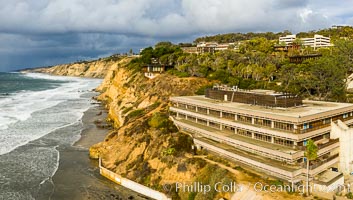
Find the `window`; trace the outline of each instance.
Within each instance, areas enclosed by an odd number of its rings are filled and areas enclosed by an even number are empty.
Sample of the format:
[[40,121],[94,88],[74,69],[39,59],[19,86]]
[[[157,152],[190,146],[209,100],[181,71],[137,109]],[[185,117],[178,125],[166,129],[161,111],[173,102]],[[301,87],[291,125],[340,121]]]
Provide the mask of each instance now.
[[207,109],[206,108],[198,107],[198,112],[201,113],[207,114]]
[[325,124],[330,124],[331,122],[331,118],[325,118],[327,119],[323,119],[322,123]]
[[202,119],[198,119],[198,123],[200,124],[207,125],[207,121]]
[[222,112],[222,117],[225,118],[234,120],[235,118],[235,114],[230,113]]
[[220,124],[212,122],[209,122],[209,126],[215,128],[220,129]]
[[179,108],[184,109],[186,109],[186,105],[181,103],[179,103]]
[[304,130],[309,128],[307,123],[305,123],[304,122],[303,127]]
[[188,116],[188,120],[191,121],[196,122],[196,118],[191,116]]
[[209,114],[215,116],[220,117],[220,111],[213,110],[209,110]]
[[237,134],[248,137],[252,137],[252,133],[249,131],[238,129],[237,132]]
[[270,120],[262,119],[255,118],[254,121],[255,124],[264,126],[271,127],[271,121]]
[[[278,122],[274,122],[274,128],[285,130],[294,130],[294,126],[295,125],[286,123]],[[304,123],[304,126],[306,126],[306,123]]]
[[191,105],[189,105],[188,104],[187,109],[192,111],[196,111],[196,107]]
[[287,140],[278,138],[274,138],[274,143],[281,145],[288,146],[293,146],[294,142],[292,141]]
[[238,116],[238,121],[249,123],[252,123],[252,118],[247,116],[238,115],[237,118]]
[[344,113],[346,114],[343,114],[343,119],[348,118],[348,113]]
[[233,132],[234,133],[235,132],[235,128],[228,126],[223,126],[223,130],[226,131]]
[[254,135],[255,139],[264,141],[269,142],[271,142],[271,136],[264,135],[256,133]]

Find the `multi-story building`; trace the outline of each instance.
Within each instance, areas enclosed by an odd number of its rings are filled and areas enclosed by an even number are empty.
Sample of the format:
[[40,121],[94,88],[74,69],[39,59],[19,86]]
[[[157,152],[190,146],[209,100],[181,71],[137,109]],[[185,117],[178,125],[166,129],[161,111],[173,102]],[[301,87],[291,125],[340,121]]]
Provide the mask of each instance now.
[[279,37],[279,44],[285,43],[287,45],[292,44],[295,39],[296,39],[296,35],[285,35],[287,36]]
[[[348,151],[348,142],[341,140],[340,136],[346,134],[346,138],[353,138],[353,131],[347,131],[345,126],[353,125],[353,104],[303,100],[295,96],[264,90],[241,91],[236,88],[220,87],[215,87],[212,89],[208,89],[205,96],[191,96],[171,97],[171,116],[176,126],[183,132],[189,134],[193,137],[195,145],[199,148],[203,148],[227,158],[238,162],[271,176],[295,183],[305,180],[307,172],[304,153],[307,140],[312,139],[318,147],[318,157],[315,161],[311,161],[309,173],[310,179],[324,181],[326,185],[338,181],[343,182],[343,175],[338,170],[349,174],[353,168],[347,164],[353,161],[353,149]],[[339,162],[343,158],[344,162]],[[350,136],[345,133],[349,132]]]
[[302,41],[304,46],[309,46],[314,48],[329,47],[333,45],[330,43],[330,39],[331,38],[316,34],[315,34],[313,38],[301,38],[301,42]]
[[[333,46],[330,41],[330,39],[331,38],[316,34],[311,38],[300,38],[300,40],[302,43],[302,45],[307,46],[313,47],[314,49],[324,47],[328,47]],[[280,37],[279,38],[279,44],[285,43],[285,45],[291,45],[296,39],[296,35],[286,35],[288,36]]]

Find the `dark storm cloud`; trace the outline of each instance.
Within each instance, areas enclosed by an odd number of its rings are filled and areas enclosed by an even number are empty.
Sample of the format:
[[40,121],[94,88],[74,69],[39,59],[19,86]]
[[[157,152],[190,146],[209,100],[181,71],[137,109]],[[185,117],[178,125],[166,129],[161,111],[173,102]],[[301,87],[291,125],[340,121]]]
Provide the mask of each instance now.
[[142,47],[151,45],[160,40],[170,40],[174,42],[182,42],[191,41],[198,35],[232,32],[265,31],[281,31],[286,29],[295,32],[329,27],[333,24],[341,24],[352,23],[352,15],[353,2],[342,0],[337,1],[325,0],[257,0],[246,1],[240,0],[107,0],[37,0],[33,1],[23,0],[14,0],[8,1],[0,0],[0,63],[0,71],[24,67],[55,64],[83,59],[88,59],[119,52],[126,52],[131,48],[137,51]]

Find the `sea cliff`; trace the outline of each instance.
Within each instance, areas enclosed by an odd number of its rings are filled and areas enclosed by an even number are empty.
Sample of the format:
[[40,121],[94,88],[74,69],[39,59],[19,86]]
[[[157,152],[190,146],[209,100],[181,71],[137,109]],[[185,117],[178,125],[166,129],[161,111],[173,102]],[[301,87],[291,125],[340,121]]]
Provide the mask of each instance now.
[[[130,64],[134,57],[122,57],[118,59],[102,59],[86,63],[79,63],[60,65],[47,68],[39,68],[25,72],[49,73],[54,75],[75,76],[105,78],[96,90],[101,94],[95,98],[103,103],[108,112],[107,122],[111,124],[112,128],[104,140],[90,148],[89,152],[92,159],[102,158],[103,166],[124,177],[165,193],[175,199],[231,199],[231,192],[217,192],[213,190],[207,193],[198,191],[191,192],[180,190],[176,192],[176,183],[188,184],[199,183],[210,185],[218,183],[229,184],[233,183],[245,185],[253,184],[259,181],[266,181],[256,174],[247,172],[235,164],[216,156],[208,155],[206,158],[207,152],[198,152],[199,156],[194,156],[195,151],[191,148],[193,141],[190,136],[180,132],[173,124],[169,117],[168,111],[170,96],[194,95],[196,91],[205,86],[212,83],[206,79],[194,77],[181,78],[165,73],[153,79],[146,78],[139,67]],[[241,198],[245,195],[260,199],[278,199],[279,195],[283,199],[289,198],[294,199],[302,199],[296,195],[289,195],[285,193],[255,193],[250,188],[236,193],[236,198]]]
[[104,101],[109,112],[108,120],[113,123],[114,129],[104,141],[90,148],[90,153],[92,158],[102,157],[103,165],[129,178],[150,186],[157,187],[164,183],[168,183],[188,181],[192,180],[195,176],[198,168],[195,164],[191,164],[187,155],[191,150],[192,139],[188,136],[180,133],[169,119],[167,114],[169,102],[169,97],[173,95],[193,95],[196,90],[209,82],[205,79],[199,78],[179,78],[166,74],[161,75],[154,79],[150,80],[144,77],[141,72],[132,70],[125,66],[121,65],[109,71],[101,86],[96,89],[102,93],[98,98],[98,100]]
[[22,72],[26,72],[43,73],[62,76],[75,76],[79,77],[100,78],[104,78],[111,68],[115,68],[120,62],[122,58],[113,57],[113,58],[109,57],[107,58],[91,61],[84,61],[66,64],[56,65],[57,66],[43,67],[39,67],[39,68],[23,70]]

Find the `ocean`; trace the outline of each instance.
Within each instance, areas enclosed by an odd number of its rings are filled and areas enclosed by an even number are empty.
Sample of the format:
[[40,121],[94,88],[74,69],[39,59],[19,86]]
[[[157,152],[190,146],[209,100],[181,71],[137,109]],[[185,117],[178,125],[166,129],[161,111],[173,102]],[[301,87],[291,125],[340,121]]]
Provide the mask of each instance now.
[[70,146],[79,139],[83,126],[81,119],[84,112],[94,105],[92,98],[96,93],[91,91],[98,86],[102,80],[96,79],[51,76],[42,74],[0,73],[0,189],[0,199],[22,200],[23,199],[49,199],[51,191],[52,177],[58,168],[60,157],[58,149],[60,147]]

